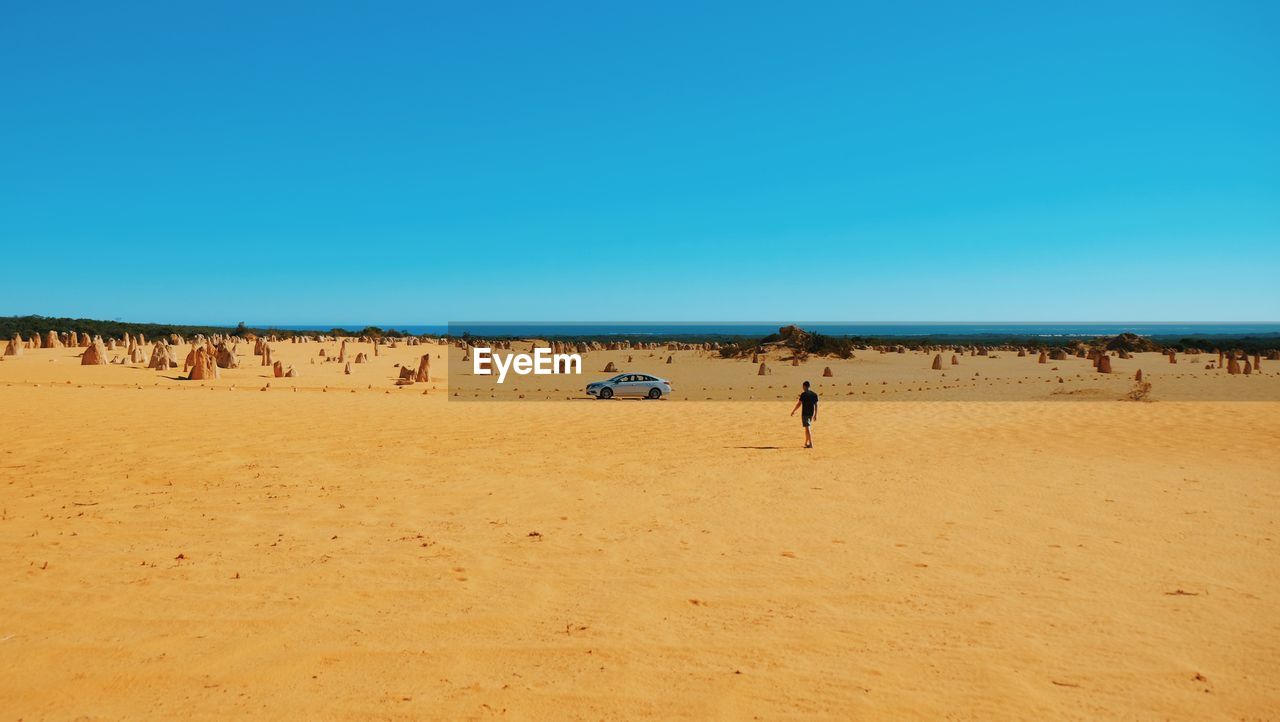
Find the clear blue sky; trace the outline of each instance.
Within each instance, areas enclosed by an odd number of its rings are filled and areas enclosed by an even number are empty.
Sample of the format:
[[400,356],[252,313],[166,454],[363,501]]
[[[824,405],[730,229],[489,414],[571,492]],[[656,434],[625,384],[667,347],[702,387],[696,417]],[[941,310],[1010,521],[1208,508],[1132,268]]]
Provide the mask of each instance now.
[[452,320],[1279,320],[1280,293],[1280,2],[883,3],[477,3],[165,2],[5,2],[0,16],[0,315],[33,313],[172,322],[423,323]]

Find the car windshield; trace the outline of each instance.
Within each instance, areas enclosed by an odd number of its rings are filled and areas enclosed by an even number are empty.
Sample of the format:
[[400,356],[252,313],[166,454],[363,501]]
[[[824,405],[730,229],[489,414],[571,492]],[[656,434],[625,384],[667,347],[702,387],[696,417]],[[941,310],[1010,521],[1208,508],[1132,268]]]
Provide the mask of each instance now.
[[624,374],[613,377],[610,381],[615,383],[620,382],[627,380],[627,375]]

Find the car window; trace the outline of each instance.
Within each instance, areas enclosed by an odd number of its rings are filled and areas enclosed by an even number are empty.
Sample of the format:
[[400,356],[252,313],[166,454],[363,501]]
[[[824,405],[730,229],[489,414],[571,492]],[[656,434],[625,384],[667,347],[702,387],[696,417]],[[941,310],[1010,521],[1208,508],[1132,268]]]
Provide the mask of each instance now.
[[638,380],[647,382],[656,380],[655,378],[650,376],[644,375],[639,375]]

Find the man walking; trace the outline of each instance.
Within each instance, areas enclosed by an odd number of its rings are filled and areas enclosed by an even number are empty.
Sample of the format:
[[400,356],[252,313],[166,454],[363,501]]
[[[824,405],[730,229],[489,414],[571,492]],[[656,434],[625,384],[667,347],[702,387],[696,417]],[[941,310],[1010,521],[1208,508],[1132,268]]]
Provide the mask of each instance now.
[[819,398],[817,394],[810,389],[810,383],[806,380],[803,384],[803,389],[790,415],[794,416],[796,410],[801,410],[802,422],[805,433],[805,443],[804,448],[813,448],[812,431],[812,425],[816,420]]

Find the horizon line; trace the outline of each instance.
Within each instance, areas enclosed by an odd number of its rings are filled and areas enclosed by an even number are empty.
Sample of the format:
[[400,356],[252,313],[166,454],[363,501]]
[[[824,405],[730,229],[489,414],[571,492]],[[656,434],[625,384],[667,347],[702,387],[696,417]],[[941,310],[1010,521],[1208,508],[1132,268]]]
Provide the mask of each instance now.
[[[243,323],[246,327],[267,328],[280,328],[304,326],[326,326],[330,328],[343,328],[349,326],[392,328],[403,326],[438,326],[447,328],[452,325],[551,325],[574,326],[597,325],[783,325],[971,325],[975,324],[1004,325],[1059,324],[1068,325],[1092,324],[1107,325],[1175,325],[1198,324],[1229,325],[1280,325],[1280,320],[1240,320],[1236,321],[1188,319],[1170,320],[1070,320],[1048,319],[1015,320],[769,320],[513,320],[422,321],[418,322],[316,321],[233,322],[211,321],[141,321],[122,318],[96,318],[81,315],[79,319],[86,320],[136,324],[235,327]],[[49,316],[33,313],[29,314],[11,314],[7,318],[20,318],[25,316],[47,318],[74,318],[70,316]]]

